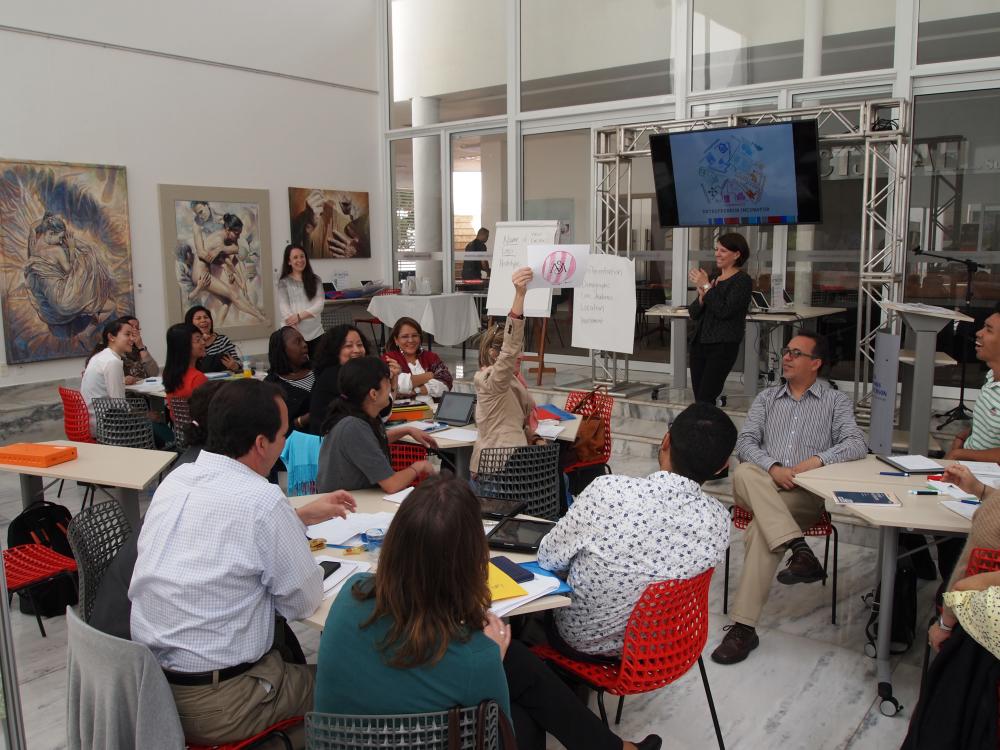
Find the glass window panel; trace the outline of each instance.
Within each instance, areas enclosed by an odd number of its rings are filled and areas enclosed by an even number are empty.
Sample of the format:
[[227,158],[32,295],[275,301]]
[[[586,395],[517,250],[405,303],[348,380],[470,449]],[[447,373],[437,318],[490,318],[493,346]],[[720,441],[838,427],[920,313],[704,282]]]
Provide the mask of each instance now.
[[521,3],[521,107],[524,111],[667,94],[671,92],[671,44],[674,0],[631,0],[627,3],[604,0],[528,0]]
[[839,0],[825,3],[824,8],[821,71],[822,75],[832,75],[852,72],[892,68],[894,63],[895,3],[866,0]]
[[[967,313],[975,318],[975,324],[963,324],[956,330],[949,325],[938,336],[938,349],[967,364],[965,380],[966,388],[980,388],[985,375],[985,366],[975,358],[974,333],[991,313],[1000,296],[1000,133],[997,129],[995,113],[1000,111],[1000,90],[986,90],[915,97],[913,156],[909,213],[911,243],[938,257],[908,255],[904,299],[966,310],[966,294],[970,291],[965,264],[944,257],[976,262],[971,285],[972,301]],[[935,368],[935,383],[958,386],[961,381],[960,366]]]
[[454,251],[453,276],[456,291],[467,291],[473,293],[485,293],[489,262],[493,246],[491,238],[486,240],[487,252],[477,251],[468,258],[463,255],[481,227],[487,229],[492,237],[497,222],[507,218],[507,161],[506,132],[485,134],[461,134],[452,136],[451,151],[452,209],[451,213],[452,245]]
[[433,292],[442,291],[442,269],[443,259],[441,235],[442,201],[441,196],[440,139],[437,135],[390,141],[391,199],[394,278],[392,284],[398,288],[400,279],[412,276],[429,279]]
[[965,0],[958,2],[951,0],[920,0],[917,42],[917,63],[922,64],[996,56],[1000,54],[1000,7],[995,0]]
[[694,0],[692,42],[692,91],[720,89],[763,82],[801,78],[803,66],[803,10],[801,2],[788,3],[783,0],[761,0],[751,3],[734,3],[729,0]]
[[[522,215],[524,219],[557,219],[562,223],[560,242],[584,244],[591,243],[592,229],[591,209],[592,199],[590,189],[592,164],[590,131],[581,129],[568,131],[523,136],[523,198]],[[554,297],[553,314],[548,324],[546,353],[589,356],[588,350],[571,347],[572,333],[572,290],[564,290],[562,295]],[[537,348],[537,333],[532,331],[525,348],[533,350]]]
[[736,102],[725,102],[701,104],[691,104],[691,117],[706,117],[740,113],[764,112],[777,109],[777,99],[773,97],[764,97],[756,99],[744,100]]
[[506,3],[489,0],[392,0],[390,14],[390,92],[390,129],[506,114]]

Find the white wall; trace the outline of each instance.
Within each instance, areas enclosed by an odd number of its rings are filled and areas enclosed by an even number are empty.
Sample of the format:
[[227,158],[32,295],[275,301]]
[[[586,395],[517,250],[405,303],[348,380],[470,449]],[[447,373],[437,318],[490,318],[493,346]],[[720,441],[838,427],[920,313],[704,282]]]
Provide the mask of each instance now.
[[[318,261],[316,271],[330,279],[333,267],[351,272],[351,281],[380,277],[387,240],[382,231],[378,157],[378,95],[241,70],[0,30],[0,69],[17,73],[0,78],[3,113],[0,119],[0,154],[6,158],[125,165],[127,169],[136,313],[143,323],[144,338],[162,365],[166,321],[157,194],[158,183],[268,189],[270,198],[272,260],[276,272],[289,232],[287,187],[300,185],[370,192],[373,258],[369,261]],[[38,29],[81,38],[86,34],[119,44],[230,62],[369,88],[377,78],[376,0],[329,3],[312,0],[286,4],[249,0],[208,3],[185,0],[160,5],[107,0],[82,6],[37,0],[31,3],[6,3],[0,11],[0,25]],[[78,376],[83,360],[71,359],[0,368],[4,385]],[[265,351],[266,340],[244,342],[245,351]],[[168,7],[195,30],[185,36],[180,21],[162,10]],[[206,33],[204,25],[229,31]],[[286,18],[286,8],[294,8],[295,18]]]

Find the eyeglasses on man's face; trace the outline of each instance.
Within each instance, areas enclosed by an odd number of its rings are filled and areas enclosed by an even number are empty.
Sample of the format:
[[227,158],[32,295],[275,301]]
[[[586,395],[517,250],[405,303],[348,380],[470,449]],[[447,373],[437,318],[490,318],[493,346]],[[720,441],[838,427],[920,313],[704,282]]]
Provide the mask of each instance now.
[[796,348],[785,347],[780,350],[782,357],[789,357],[793,359],[797,359],[800,357],[806,357],[810,359],[815,359],[819,358],[810,353],[804,352]]

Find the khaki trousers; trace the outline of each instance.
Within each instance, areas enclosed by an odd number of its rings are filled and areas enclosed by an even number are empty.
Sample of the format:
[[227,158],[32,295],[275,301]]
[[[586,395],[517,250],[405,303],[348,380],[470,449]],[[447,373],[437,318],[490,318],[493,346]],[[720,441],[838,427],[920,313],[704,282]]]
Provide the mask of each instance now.
[[212,745],[239,741],[255,735],[279,721],[312,711],[316,669],[315,665],[290,664],[283,661],[277,650],[271,650],[246,672],[236,677],[213,685],[195,686],[171,685],[186,740],[190,743]]
[[743,568],[730,616],[736,622],[752,627],[756,627],[778,567],[784,555],[784,545],[817,522],[824,507],[823,499],[803,489],[784,490],[777,487],[768,473],[755,464],[743,463],[737,466],[733,474],[734,502],[754,514],[754,519],[745,532],[745,554]]

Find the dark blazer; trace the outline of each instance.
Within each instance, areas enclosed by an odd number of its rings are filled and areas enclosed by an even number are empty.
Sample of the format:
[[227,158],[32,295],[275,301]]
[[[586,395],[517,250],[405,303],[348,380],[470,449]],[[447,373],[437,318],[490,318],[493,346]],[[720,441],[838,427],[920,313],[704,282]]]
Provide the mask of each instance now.
[[747,273],[741,271],[724,281],[720,281],[711,289],[705,293],[702,301],[696,299],[689,304],[689,315],[695,323],[691,339],[692,343],[738,343],[743,340],[745,325],[745,317],[750,304],[753,282]]

